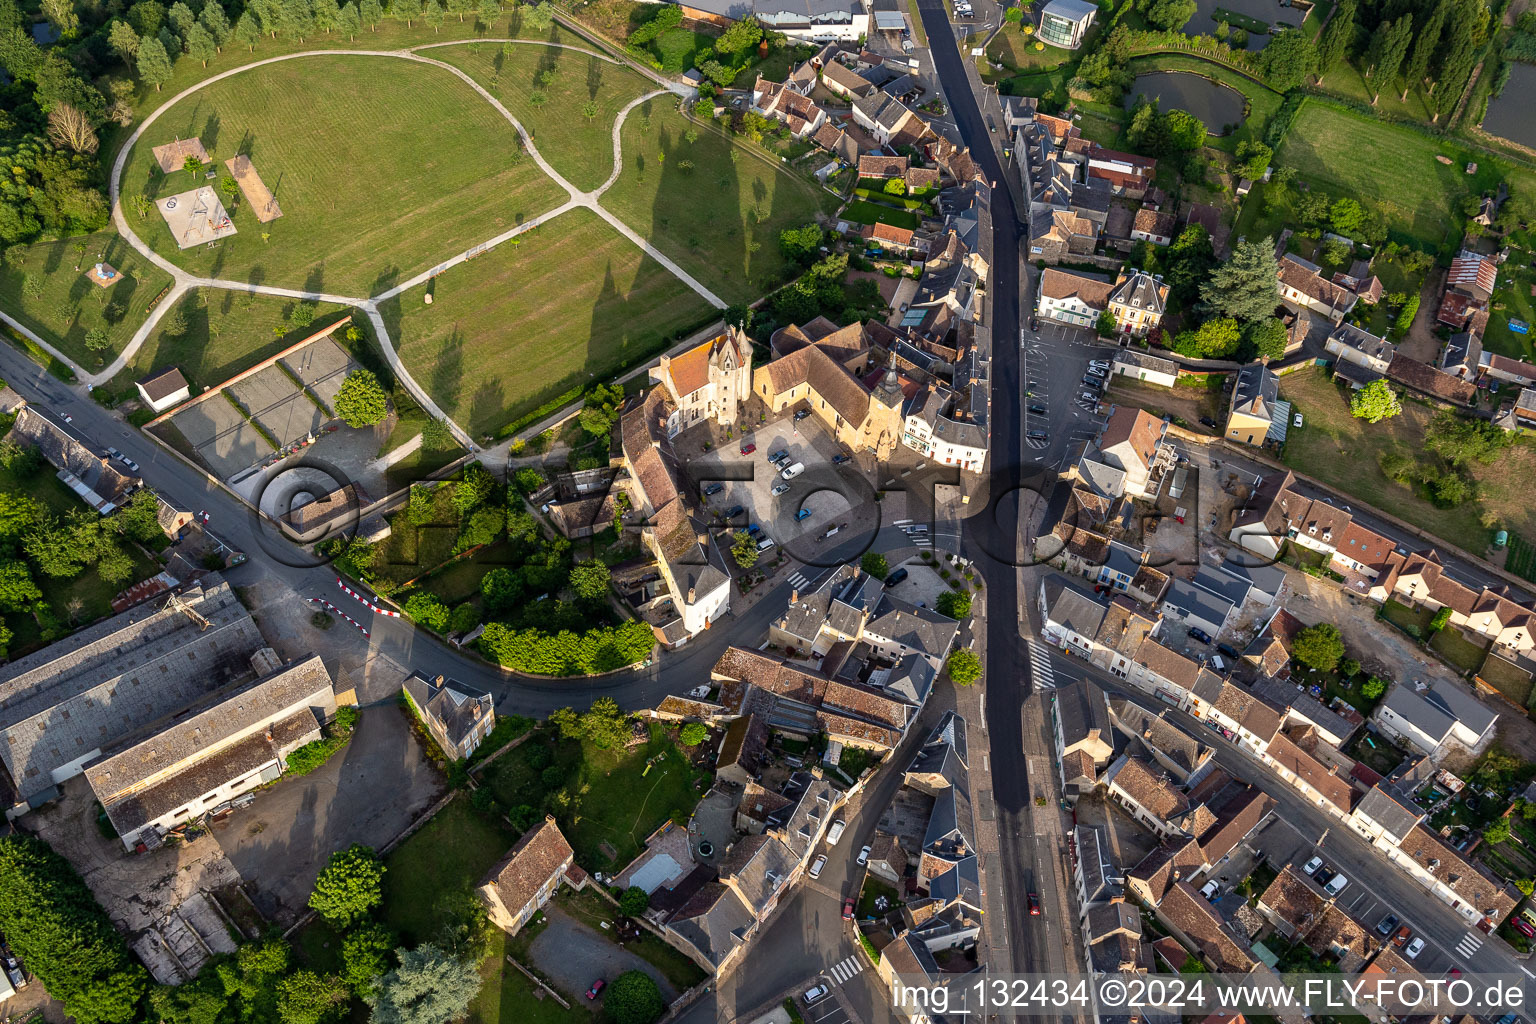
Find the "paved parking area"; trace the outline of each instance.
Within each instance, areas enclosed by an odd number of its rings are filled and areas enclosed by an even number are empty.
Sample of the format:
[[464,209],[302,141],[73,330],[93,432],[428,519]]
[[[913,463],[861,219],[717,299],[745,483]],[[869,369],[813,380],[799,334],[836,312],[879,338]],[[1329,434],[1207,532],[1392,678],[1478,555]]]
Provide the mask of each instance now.
[[628,951],[565,912],[557,903],[552,901],[544,908],[550,922],[530,944],[529,956],[534,966],[547,975],[575,1002],[586,1004],[585,992],[594,981],[601,978],[610,983],[621,974],[637,969],[653,977],[667,1003],[680,995],[658,968],[637,955]]
[[[887,592],[893,597],[913,605],[921,605],[934,608],[938,596],[949,589],[935,569],[918,558],[903,561],[899,567],[905,568],[909,574],[906,579],[888,588]],[[893,564],[890,568],[894,571],[898,566]]]

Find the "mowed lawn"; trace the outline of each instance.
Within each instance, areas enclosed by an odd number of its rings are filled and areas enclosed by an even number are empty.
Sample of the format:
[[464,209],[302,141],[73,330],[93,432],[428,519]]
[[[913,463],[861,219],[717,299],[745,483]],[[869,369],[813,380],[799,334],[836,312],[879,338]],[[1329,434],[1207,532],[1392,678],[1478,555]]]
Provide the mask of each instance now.
[[655,353],[708,320],[713,311],[705,301],[588,209],[576,208],[433,279],[433,304],[422,301],[427,286],[414,288],[380,305],[397,350],[415,379],[446,411],[475,435],[490,434],[546,400],[576,386],[607,377]]
[[[613,169],[611,131],[621,109],[632,100],[654,89],[641,76],[598,55],[559,47],[513,43],[503,46],[491,44],[428,50],[431,56],[462,69],[498,98],[531,134],[536,148],[555,170],[580,190],[589,191],[602,185]],[[588,103],[596,104],[593,116],[588,117]]]
[[[133,250],[115,231],[107,230],[76,238],[37,243],[23,248],[18,266],[0,262],[0,302],[8,313],[89,371],[101,368],[123,348],[146,315],[150,303],[171,284],[171,278]],[[120,277],[109,287],[102,288],[86,275],[99,260],[118,270]],[[110,344],[102,353],[90,350],[85,343],[87,333],[98,327],[106,329]]]
[[[835,208],[835,199],[804,179],[795,177],[758,153],[735,143],[713,125],[696,125],[677,111],[674,97],[659,97],[632,110],[622,130],[623,169],[615,185],[603,195],[602,204],[724,300],[731,303],[752,302],[783,282],[791,273],[777,246],[781,229],[812,222],[820,210]],[[687,141],[690,129],[696,133],[695,141]]]
[[454,919],[486,873],[505,855],[519,836],[504,822],[490,815],[482,815],[471,808],[466,796],[451,802],[385,858],[382,919],[408,947],[432,940],[446,923]]
[[[419,271],[560,203],[565,195],[522,151],[517,131],[472,88],[445,69],[394,58],[340,54],[290,60],[246,71],[212,84],[177,103],[140,137],[124,172],[123,191],[131,224],[160,253],[193,273],[277,286],[300,287],[359,297],[376,294]],[[239,233],[209,247],[180,250],[157,210],[140,219],[131,207],[132,195],[169,196],[212,182],[180,172],[162,175],[150,150],[177,137],[198,136],[217,162],[245,152],[282,207],[283,217],[263,226],[240,198],[233,219]]]
[[1284,461],[1291,467],[1418,526],[1477,555],[1483,554],[1493,535],[1478,522],[1481,510],[1489,509],[1500,518],[1500,526],[1527,536],[1536,536],[1536,510],[1529,501],[1529,480],[1536,476],[1536,443],[1523,438],[1491,465],[1474,464],[1469,473],[1477,484],[1480,500],[1443,510],[1381,473],[1380,457],[1392,452],[1418,459],[1432,458],[1424,450],[1425,429],[1438,411],[1405,397],[1400,415],[1371,426],[1352,417],[1345,397],[1322,369],[1304,369],[1281,377],[1281,393],[1305,418],[1304,427],[1288,431]]
[[[186,332],[173,338],[159,325],[123,370],[114,377],[109,387],[137,397],[133,382],[157,370],[172,366],[179,367],[196,395],[205,387],[214,386],[267,357],[283,350],[338,319],[346,310],[336,305],[319,304],[313,324],[306,329],[287,329],[286,317],[296,304],[292,299],[219,290],[193,289],[180,300],[187,324]],[[286,328],[281,335],[275,331],[279,326]]]
[[[1276,164],[1294,166],[1302,177],[1325,189],[1335,198],[1346,196],[1360,198],[1382,211],[1390,230],[1406,235],[1432,250],[1459,241],[1460,205],[1464,197],[1491,189],[1502,179],[1509,179],[1512,188],[1536,188],[1536,174],[1508,166],[1484,153],[1475,154],[1449,143],[1437,141],[1412,130],[1376,120],[1356,112],[1309,99],[1303,105],[1276,157]],[[1390,167],[1391,188],[1381,188],[1383,170]],[[1480,170],[1471,176],[1464,172],[1467,162],[1476,161]],[[1448,156],[1450,165],[1439,163],[1436,155]]]

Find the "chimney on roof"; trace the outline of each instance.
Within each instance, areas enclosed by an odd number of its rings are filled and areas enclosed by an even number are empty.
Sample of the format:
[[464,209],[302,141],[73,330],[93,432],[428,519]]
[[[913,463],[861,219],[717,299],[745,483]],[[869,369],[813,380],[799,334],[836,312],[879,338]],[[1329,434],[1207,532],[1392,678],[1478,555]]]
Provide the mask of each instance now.
[[798,603],[798,588],[793,588],[792,590],[790,604],[794,605]]
[[690,584],[688,591],[688,595],[687,600],[689,604],[695,603],[696,597],[696,588]]
[[434,681],[436,685],[440,686],[444,685],[445,681],[443,674],[438,674]]

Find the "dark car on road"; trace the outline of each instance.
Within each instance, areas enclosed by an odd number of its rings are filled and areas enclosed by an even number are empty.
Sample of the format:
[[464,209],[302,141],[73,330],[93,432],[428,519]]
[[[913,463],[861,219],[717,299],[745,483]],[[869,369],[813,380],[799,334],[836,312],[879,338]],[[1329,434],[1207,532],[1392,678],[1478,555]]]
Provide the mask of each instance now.
[[1190,627],[1186,633],[1190,638],[1198,641],[1204,644],[1210,644],[1213,638],[1205,631],[1197,627]]
[[810,415],[810,410],[806,409],[801,409],[795,413],[793,418],[796,423],[804,419]]
[[732,519],[744,513],[744,508],[739,505],[734,505],[724,513],[727,519]]
[[777,464],[789,458],[790,454],[789,449],[781,449],[768,456],[771,463]]
[[1029,321],[1029,330],[1033,332],[1038,332],[1039,328],[1039,323],[1037,318],[1031,317]]
[[1376,927],[1377,933],[1384,937],[1390,936],[1399,923],[1399,918],[1394,914],[1388,914]]
[[1217,645],[1218,652],[1229,657],[1234,658],[1240,657],[1240,652],[1230,644],[1222,643]]
[[1213,429],[1217,428],[1217,424],[1215,420],[1208,416],[1199,418],[1199,422],[1203,425]]
[[842,465],[851,461],[851,456],[845,453],[840,453],[833,456],[832,460],[831,460],[834,465]]
[[720,493],[724,490],[724,485],[719,483],[712,483],[704,487],[703,492],[705,496],[711,496]]
[[1043,441],[1048,440],[1048,436],[1047,432],[1039,430],[1033,430],[1028,432],[1027,437],[1032,440],[1038,440]]
[[908,578],[908,570],[904,568],[898,568],[890,573],[885,580],[885,586],[889,587],[898,584]]
[[1047,415],[1047,409],[1044,405],[1036,404],[1032,404],[1027,408],[1031,414],[1038,415]]

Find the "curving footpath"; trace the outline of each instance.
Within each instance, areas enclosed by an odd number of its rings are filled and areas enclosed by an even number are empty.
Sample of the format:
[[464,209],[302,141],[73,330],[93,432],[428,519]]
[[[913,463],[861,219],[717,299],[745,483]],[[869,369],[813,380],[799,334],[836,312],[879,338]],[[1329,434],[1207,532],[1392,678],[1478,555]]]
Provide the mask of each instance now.
[[[447,424],[459,442],[471,451],[480,450],[468,432],[451,418],[413,377],[397,353],[377,306],[488,250],[578,207],[589,209],[717,309],[723,309],[727,303],[601,205],[598,200],[616,182],[622,169],[621,130],[631,109],[672,90],[658,89],[632,100],[617,115],[612,132],[613,170],[602,186],[587,193],[576,189],[543,158],[526,129],[498,99],[463,70],[415,51],[482,42],[552,46],[590,55],[619,66],[620,62],[601,53],[567,44],[504,39],[437,42],[400,50],[313,50],[267,58],[221,72],[174,95],[143,120],[123,144],[113,162],[109,194],[115,228],[134,249],[173,278],[173,285],[114,360],[103,371],[91,374],[2,311],[0,318],[71,369],[90,386],[106,383],[131,361],[165,313],[191,289],[208,288],[359,307],[368,316],[392,372],[429,414]],[[120,184],[127,158],[146,129],[176,103],[214,83],[265,65],[317,56],[360,56],[404,59],[444,69],[464,81],[515,128],[525,150],[542,172],[568,193],[566,202],[468,249],[375,296],[357,297],[192,275],[153,250],[131,227],[121,204]]]

